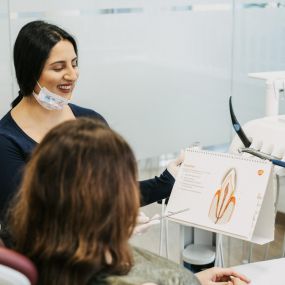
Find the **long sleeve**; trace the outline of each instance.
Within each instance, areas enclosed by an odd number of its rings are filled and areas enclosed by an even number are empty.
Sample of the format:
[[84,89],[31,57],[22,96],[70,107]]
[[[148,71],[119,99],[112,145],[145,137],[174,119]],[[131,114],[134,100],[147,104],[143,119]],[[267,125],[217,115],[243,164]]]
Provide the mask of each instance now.
[[159,177],[155,177],[151,179],[140,181],[141,201],[141,206],[144,206],[161,200],[169,197],[175,181],[174,177],[167,171],[169,170],[165,170]]
[[0,219],[2,219],[3,215],[6,211],[9,202],[16,192],[19,186],[21,179],[22,175],[22,171],[26,163],[23,155],[17,145],[11,140],[4,136],[0,136]]

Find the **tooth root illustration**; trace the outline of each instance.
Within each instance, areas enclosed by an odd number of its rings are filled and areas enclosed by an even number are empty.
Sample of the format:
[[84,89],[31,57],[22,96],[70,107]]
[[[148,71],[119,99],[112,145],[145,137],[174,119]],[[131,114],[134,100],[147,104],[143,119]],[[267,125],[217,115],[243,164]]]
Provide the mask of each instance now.
[[218,215],[218,209],[217,205],[219,204],[220,194],[221,196],[221,190],[219,189],[215,194],[212,200],[212,201],[209,211],[208,216],[213,220],[211,217],[217,217]]
[[229,201],[226,206],[224,211],[216,221],[217,224],[224,224],[229,222],[231,218],[235,207],[236,201],[235,197],[231,197]]
[[217,190],[212,200],[208,214],[209,218],[216,224],[224,224],[229,222],[232,216],[235,207],[236,201],[234,194],[235,190],[236,178],[236,171],[232,167],[226,174],[222,180],[221,185],[221,189]]

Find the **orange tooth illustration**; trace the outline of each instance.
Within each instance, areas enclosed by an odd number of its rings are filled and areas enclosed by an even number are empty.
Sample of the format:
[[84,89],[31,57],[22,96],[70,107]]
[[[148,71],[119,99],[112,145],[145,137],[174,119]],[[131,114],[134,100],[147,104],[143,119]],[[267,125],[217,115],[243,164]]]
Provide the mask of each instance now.
[[235,190],[236,178],[236,172],[234,168],[231,168],[226,174],[223,179],[221,183],[221,189],[217,190],[212,200],[208,215],[211,220],[216,224],[224,224],[229,222],[232,216],[235,207],[236,201],[234,194]]

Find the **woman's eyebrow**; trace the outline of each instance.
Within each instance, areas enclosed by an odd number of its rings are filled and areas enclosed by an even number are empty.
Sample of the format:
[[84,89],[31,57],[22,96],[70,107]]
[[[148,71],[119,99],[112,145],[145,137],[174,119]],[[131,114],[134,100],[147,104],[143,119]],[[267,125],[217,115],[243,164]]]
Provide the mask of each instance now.
[[[50,65],[59,64],[63,64],[67,61],[63,60],[58,60],[60,61],[56,61],[49,64]],[[73,62],[77,60],[79,58],[77,57],[74,58],[70,61]]]
[[62,60],[63,61],[58,61],[50,63],[49,65],[51,66],[52,65],[59,64],[63,64],[66,62]]

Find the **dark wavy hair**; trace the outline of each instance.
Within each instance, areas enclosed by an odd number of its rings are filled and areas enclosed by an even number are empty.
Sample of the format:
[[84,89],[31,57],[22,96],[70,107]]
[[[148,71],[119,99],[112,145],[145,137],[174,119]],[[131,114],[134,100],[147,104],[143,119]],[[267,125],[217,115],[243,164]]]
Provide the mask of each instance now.
[[24,96],[30,96],[41,74],[45,63],[49,56],[51,50],[60,40],[68,40],[73,45],[76,55],[78,54],[76,40],[68,33],[56,25],[50,24],[43,21],[34,21],[28,23],[22,27],[16,39],[14,47],[14,64],[17,81],[20,89],[18,97],[10,104],[13,108],[19,103]]
[[39,285],[85,285],[96,277],[127,273],[133,265],[132,256],[128,241],[135,225],[139,206],[139,196],[136,163],[132,150],[123,138],[109,128],[94,120],[81,118],[63,123],[51,130],[36,148],[26,168],[22,186],[14,200],[8,214],[9,231],[15,243],[15,249],[27,256],[36,263],[39,273]]

